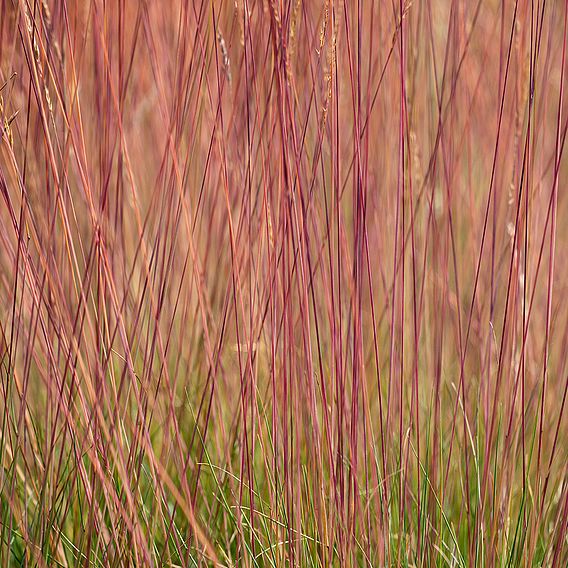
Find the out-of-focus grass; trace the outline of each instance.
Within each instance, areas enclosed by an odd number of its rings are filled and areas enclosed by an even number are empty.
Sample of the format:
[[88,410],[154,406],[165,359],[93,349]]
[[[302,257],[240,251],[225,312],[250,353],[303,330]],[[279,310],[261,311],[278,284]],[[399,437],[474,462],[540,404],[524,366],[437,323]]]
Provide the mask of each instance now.
[[410,2],[256,1],[2,0],[0,11],[1,156],[0,161],[0,558],[2,566],[501,566],[566,566],[568,562],[567,355],[568,345],[567,168],[563,150],[568,126],[565,97],[567,10],[566,2],[429,0]]

